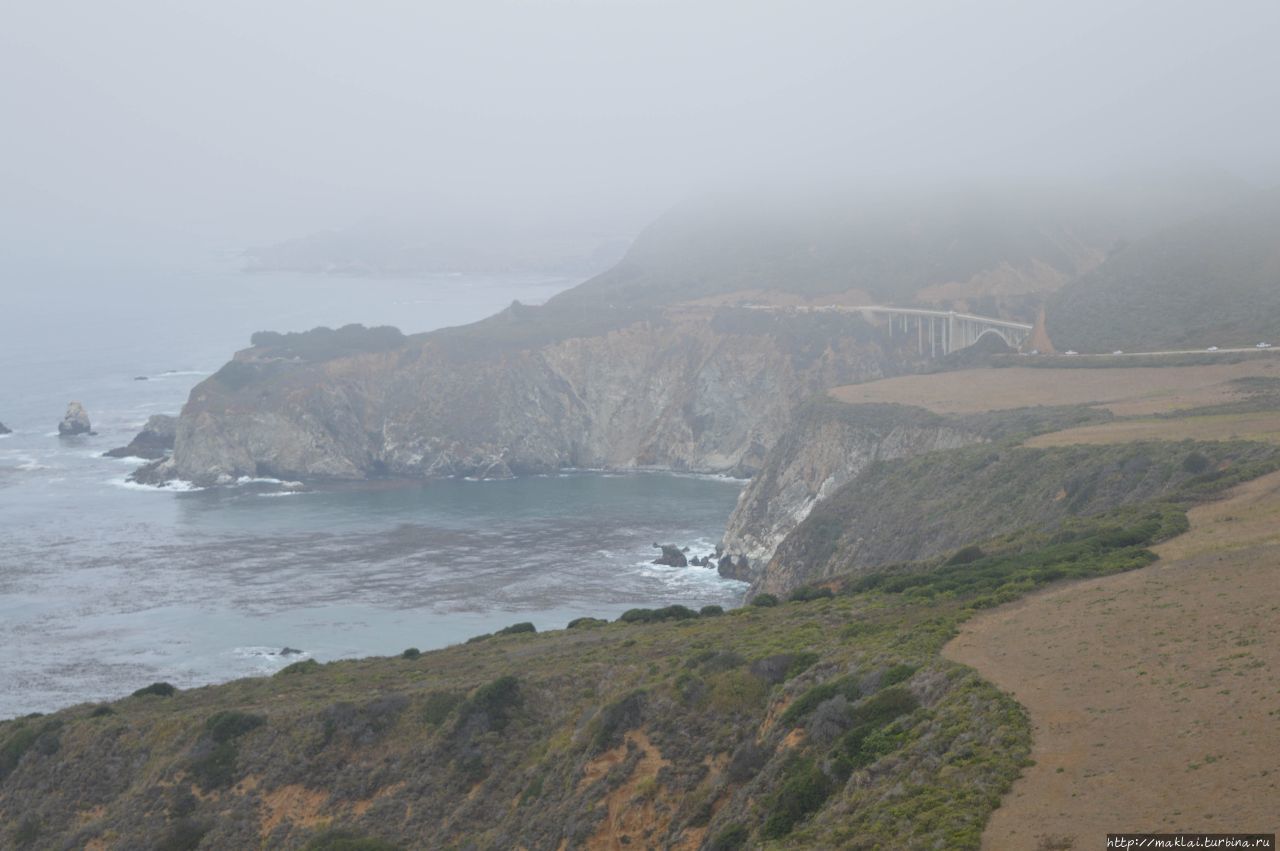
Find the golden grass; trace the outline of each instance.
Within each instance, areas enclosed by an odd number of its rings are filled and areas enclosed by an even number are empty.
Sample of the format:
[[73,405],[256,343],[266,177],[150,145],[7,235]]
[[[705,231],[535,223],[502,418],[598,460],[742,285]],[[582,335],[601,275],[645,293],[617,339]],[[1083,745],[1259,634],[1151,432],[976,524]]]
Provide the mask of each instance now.
[[1233,401],[1241,397],[1237,389],[1229,384],[1234,379],[1257,376],[1280,377],[1280,362],[1267,359],[1228,364],[1175,367],[1096,368],[1041,368],[1021,367],[965,370],[924,375],[904,376],[862,384],[839,387],[829,391],[834,398],[847,403],[895,403],[921,406],[942,414],[974,413],[1040,405],[1098,405],[1120,416],[1143,416]]

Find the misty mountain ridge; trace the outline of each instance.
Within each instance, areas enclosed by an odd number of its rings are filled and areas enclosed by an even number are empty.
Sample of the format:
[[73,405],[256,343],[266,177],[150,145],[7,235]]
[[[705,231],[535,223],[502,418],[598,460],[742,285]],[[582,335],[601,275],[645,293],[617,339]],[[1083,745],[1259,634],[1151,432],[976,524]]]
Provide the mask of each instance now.
[[242,254],[243,268],[249,272],[292,272],[360,276],[409,276],[458,273],[481,275],[504,274],[535,274],[583,277],[605,271],[622,257],[631,240],[628,234],[598,225],[543,221],[531,224],[491,215],[480,218],[460,213],[449,215],[372,217],[349,227],[322,231],[268,245],[249,248]]
[[1280,336],[1280,187],[1252,195],[1226,208],[1165,229],[1117,249],[1103,264],[1048,298],[1047,328],[1057,347],[1083,351],[1152,350],[1164,348],[1251,345],[1257,341],[1276,341]]

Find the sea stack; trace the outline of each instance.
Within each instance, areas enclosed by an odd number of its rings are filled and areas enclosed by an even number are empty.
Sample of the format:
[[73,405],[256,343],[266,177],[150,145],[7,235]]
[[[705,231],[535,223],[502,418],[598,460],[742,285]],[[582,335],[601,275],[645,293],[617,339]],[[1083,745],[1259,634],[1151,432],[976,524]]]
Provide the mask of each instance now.
[[12,433],[12,430],[7,427],[0,421],[0,436],[5,435]]
[[104,457],[135,457],[151,460],[163,458],[174,445],[177,421],[176,417],[158,414],[150,417],[144,427],[127,446],[115,448],[104,453]]
[[87,412],[81,403],[73,401],[68,406],[65,416],[58,426],[58,432],[60,436],[71,436],[83,434],[91,434],[91,424]]

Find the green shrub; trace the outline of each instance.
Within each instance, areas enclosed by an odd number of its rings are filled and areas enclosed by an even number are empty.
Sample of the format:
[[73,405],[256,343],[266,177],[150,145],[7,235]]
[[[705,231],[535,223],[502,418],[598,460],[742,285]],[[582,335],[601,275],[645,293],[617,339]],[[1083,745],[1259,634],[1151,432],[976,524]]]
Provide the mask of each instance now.
[[819,655],[813,652],[803,652],[794,654],[785,674],[784,680],[788,680],[802,673],[818,661]]
[[206,720],[205,729],[214,741],[220,743],[227,742],[247,733],[266,723],[266,719],[263,715],[252,714],[231,710],[217,712]]
[[459,710],[459,724],[482,715],[487,719],[488,729],[503,730],[509,721],[511,713],[522,704],[519,681],[516,677],[507,675],[478,688]]
[[455,692],[445,691],[436,691],[426,695],[423,711],[423,717],[427,724],[434,726],[438,726],[443,723],[459,704],[464,700],[463,696]]
[[707,851],[736,851],[745,847],[749,838],[749,829],[742,824],[733,824],[726,827],[717,834],[706,847]]
[[728,714],[750,712],[762,705],[767,698],[769,686],[764,680],[746,670],[730,670],[714,676],[710,681],[710,703],[717,711]]
[[520,622],[498,630],[495,634],[500,636],[511,635],[526,633],[537,633],[535,625],[531,622]]
[[310,658],[289,664],[276,673],[279,675],[289,675],[308,674],[319,670],[321,666],[319,662],[313,658]]
[[778,599],[775,595],[768,593],[761,593],[753,598],[750,603],[752,606],[761,607],[771,607],[776,606],[780,603]]
[[189,765],[189,773],[198,785],[205,791],[211,791],[229,786],[234,778],[237,753],[234,743],[228,740],[220,742],[207,749],[203,754],[193,759]]
[[1211,460],[1198,451],[1193,451],[1183,458],[1182,467],[1184,471],[1196,475],[1200,475],[1208,471],[1212,465]]
[[592,739],[591,748],[592,753],[598,753],[620,745],[625,732],[640,725],[648,695],[644,690],[636,690],[603,708],[600,714],[597,727]]
[[917,667],[907,664],[899,664],[892,666],[883,673],[880,680],[881,687],[885,687],[895,685],[908,679],[916,672]]
[[788,707],[779,720],[780,725],[790,727],[797,726],[800,721],[820,704],[827,700],[837,696],[842,696],[851,701],[857,700],[860,694],[856,681],[852,676],[845,676],[812,687],[801,695]]
[[26,815],[18,824],[13,833],[13,840],[16,847],[25,848],[34,844],[39,837],[41,830],[41,821],[32,815]]
[[114,709],[111,706],[103,704],[95,707],[89,712],[89,717],[94,718],[108,716],[116,714]]
[[702,607],[699,611],[699,615],[703,617],[712,617],[724,614],[724,610],[722,606],[714,604],[710,604]]
[[628,610],[621,615],[619,621],[626,623],[651,623],[669,620],[684,620],[698,617],[698,613],[689,608],[682,605],[673,605],[657,609],[637,608]]
[[175,694],[177,691],[176,687],[166,682],[157,682],[137,690],[131,695],[134,697],[140,697],[152,695],[164,697],[169,697]]
[[781,839],[791,832],[795,825],[807,816],[821,808],[833,790],[832,784],[812,759],[798,759],[790,767],[780,788],[772,797],[769,814],[761,830],[761,836],[766,839]]
[[204,837],[211,829],[208,824],[190,819],[183,818],[173,824],[155,847],[156,851],[193,851],[198,848]]
[[969,564],[983,558],[987,555],[979,545],[969,545],[958,550],[944,563],[947,565],[958,565]]
[[304,846],[305,851],[402,851],[401,846],[378,839],[367,837],[362,837],[349,831],[335,830],[329,830],[315,837]]
[[822,587],[802,586],[792,591],[788,598],[788,602],[806,602],[819,599],[833,598],[834,594],[830,588]]
[[409,647],[402,652],[401,657],[402,659],[411,660],[418,659],[421,655],[421,651],[415,647]]
[[608,621],[606,620],[593,617],[580,617],[570,621],[567,625],[566,629],[593,628],[599,626],[607,625]]

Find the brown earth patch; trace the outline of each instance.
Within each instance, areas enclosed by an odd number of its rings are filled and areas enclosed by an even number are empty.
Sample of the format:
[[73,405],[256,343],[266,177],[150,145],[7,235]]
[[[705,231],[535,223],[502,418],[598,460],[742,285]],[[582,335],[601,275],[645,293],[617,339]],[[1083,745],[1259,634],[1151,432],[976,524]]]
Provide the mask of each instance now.
[[1142,570],[1048,590],[970,619],[943,652],[951,659],[972,666],[1027,707],[1034,727],[1033,760],[987,825],[984,849],[1036,849],[1050,837],[1074,842],[1075,849],[1101,847],[1107,831],[1273,831],[1280,827],[1280,736],[1274,735],[1280,714],[1280,529],[1280,472],[1241,486],[1226,499],[1191,510],[1191,531],[1157,548],[1163,560]]
[[[657,779],[658,771],[671,764],[652,743],[643,729],[626,733],[626,742],[592,762],[613,766],[624,760],[630,746],[640,749],[641,755],[627,780],[603,798],[607,813],[596,832],[587,841],[584,847],[590,851],[621,851],[625,849],[654,847],[650,837],[665,835],[676,809],[675,803],[668,799]],[[663,846],[675,849],[693,849],[699,847],[704,832],[686,832],[680,841]]]
[[788,707],[792,702],[792,697],[784,695],[783,697],[773,703],[769,708],[757,732],[757,741],[762,741]]
[[322,814],[327,808],[329,793],[296,784],[290,784],[260,795],[260,807],[265,811],[260,822],[260,835],[264,838],[268,836],[281,824],[287,822],[300,827],[307,828],[319,827],[330,820],[328,816]]
[[78,811],[76,814],[76,818],[81,825],[86,825],[103,817],[106,812],[106,808],[103,804],[94,807]]
[[352,811],[355,816],[359,817],[364,815],[371,807],[378,800],[389,797],[397,793],[407,785],[406,781],[401,781],[381,788],[373,795],[367,799],[356,801],[352,806]]
[[923,375],[912,375],[835,388],[829,394],[845,403],[893,403],[915,405],[945,414],[974,413],[1039,405],[1098,405],[1120,416],[1142,416],[1233,401],[1242,397],[1239,389],[1228,383],[1235,379],[1256,376],[1280,376],[1280,362],[1268,358],[1237,363],[1179,367],[1093,368],[1041,368],[1021,367],[965,370]]

